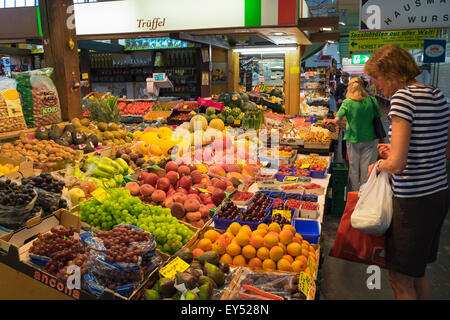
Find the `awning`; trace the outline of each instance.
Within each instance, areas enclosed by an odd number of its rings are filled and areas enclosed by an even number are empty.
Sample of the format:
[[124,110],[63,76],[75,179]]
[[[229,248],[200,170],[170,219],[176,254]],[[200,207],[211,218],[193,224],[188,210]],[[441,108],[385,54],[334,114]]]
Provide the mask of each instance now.
[[301,56],[301,60],[305,61],[305,60],[309,58],[324,48],[325,44],[326,43],[312,43],[312,45],[310,45],[306,46],[306,48],[305,53]]

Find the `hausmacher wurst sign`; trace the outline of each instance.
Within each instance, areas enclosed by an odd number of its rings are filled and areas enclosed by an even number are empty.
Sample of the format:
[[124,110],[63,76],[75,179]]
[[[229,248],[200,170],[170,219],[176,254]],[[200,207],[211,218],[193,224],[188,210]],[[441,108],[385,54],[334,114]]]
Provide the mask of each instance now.
[[429,28],[446,28],[450,27],[450,0],[361,0],[360,4],[360,30],[391,30],[406,29]]

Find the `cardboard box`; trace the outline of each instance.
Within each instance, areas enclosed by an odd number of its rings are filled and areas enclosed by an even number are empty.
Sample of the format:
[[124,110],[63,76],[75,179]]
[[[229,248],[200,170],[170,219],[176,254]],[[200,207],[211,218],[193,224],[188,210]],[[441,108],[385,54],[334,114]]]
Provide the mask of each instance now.
[[8,178],[14,180],[21,180],[22,176],[26,178],[34,175],[33,165],[33,161],[25,157],[23,157],[19,159],[11,159],[6,156],[0,155],[0,164],[4,165],[7,164],[11,164],[15,166],[19,166],[18,171],[10,173],[6,175],[2,176],[0,176],[0,178]]
[[316,149],[325,150],[329,150],[331,142],[325,143],[315,142],[311,142],[305,141],[304,144],[304,148],[307,149]]
[[[152,271],[141,283],[128,298],[120,295],[106,288],[100,297],[95,296],[84,289],[69,289],[64,282],[49,273],[44,269],[30,262],[28,254],[29,249],[32,245],[32,241],[40,234],[46,233],[53,227],[60,225],[67,227],[74,226],[79,233],[82,229],[82,224],[78,216],[64,209],[60,209],[52,215],[39,221],[39,223],[31,227],[26,227],[13,233],[6,234],[0,237],[0,275],[8,267],[12,268],[21,274],[22,282],[26,289],[29,285],[35,289],[37,281],[38,285],[35,291],[36,296],[29,298],[34,299],[46,299],[47,297],[41,295],[50,288],[57,293],[52,299],[66,299],[68,298],[78,300],[132,300],[139,291],[158,268]],[[21,295],[13,298],[22,299]],[[3,295],[8,298],[6,291]],[[28,278],[23,278],[22,274],[26,276]],[[27,279],[27,282],[22,280]]]

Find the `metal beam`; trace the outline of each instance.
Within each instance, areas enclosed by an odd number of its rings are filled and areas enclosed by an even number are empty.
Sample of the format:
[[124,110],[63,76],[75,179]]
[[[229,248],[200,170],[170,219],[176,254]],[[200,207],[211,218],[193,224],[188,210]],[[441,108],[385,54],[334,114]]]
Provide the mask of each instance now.
[[230,49],[230,46],[227,41],[226,41],[215,36],[194,36],[190,34],[184,32],[180,32],[178,33],[172,33],[170,34],[170,38],[180,40],[210,45],[226,49]]

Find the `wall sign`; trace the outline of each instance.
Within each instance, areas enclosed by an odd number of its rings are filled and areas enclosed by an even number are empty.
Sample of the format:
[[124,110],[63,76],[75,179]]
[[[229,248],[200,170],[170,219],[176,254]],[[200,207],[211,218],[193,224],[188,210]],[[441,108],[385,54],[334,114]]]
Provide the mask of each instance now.
[[379,48],[386,44],[392,44],[397,45],[406,50],[415,49],[423,49],[424,38],[436,38],[437,33],[437,29],[422,29],[420,30],[407,30],[372,32],[350,31],[349,40],[349,53],[350,55],[358,51],[373,52]]
[[438,63],[445,62],[446,54],[446,40],[432,39],[425,39],[424,42],[424,48],[423,63]]
[[352,64],[365,64],[369,59],[371,55],[372,54],[359,54],[357,55],[352,55]]
[[429,28],[446,28],[450,27],[450,0],[361,0],[360,5],[360,30],[389,30],[406,29]]
[[112,1],[75,4],[75,18],[77,35],[102,35],[128,33],[159,32],[221,28],[231,28],[257,26],[294,25],[298,23],[299,5],[298,0],[230,0],[224,1],[194,0],[190,1],[182,0],[160,1],[136,0],[124,0],[120,1]]

